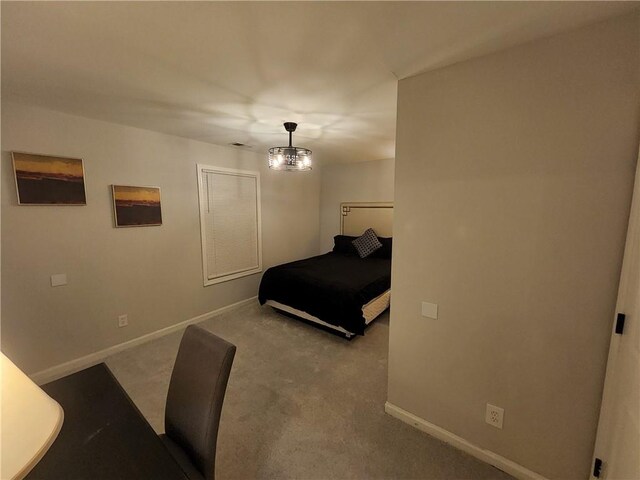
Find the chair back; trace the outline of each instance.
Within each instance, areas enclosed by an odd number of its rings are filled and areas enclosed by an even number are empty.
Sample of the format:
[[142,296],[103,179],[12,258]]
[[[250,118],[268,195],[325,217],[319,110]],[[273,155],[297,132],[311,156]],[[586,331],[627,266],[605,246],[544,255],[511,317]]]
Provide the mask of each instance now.
[[213,480],[215,476],[215,459],[218,430],[222,407],[228,380],[236,349],[234,345],[200,327],[194,325],[187,327],[182,338],[170,381],[165,412],[165,433],[170,439],[183,449],[193,464],[207,480]]

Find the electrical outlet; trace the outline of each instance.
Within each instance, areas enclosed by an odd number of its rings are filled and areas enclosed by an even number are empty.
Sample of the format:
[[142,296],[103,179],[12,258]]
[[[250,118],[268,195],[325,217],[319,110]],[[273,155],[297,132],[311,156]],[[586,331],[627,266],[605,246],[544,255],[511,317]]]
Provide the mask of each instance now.
[[486,408],[486,414],[485,419],[486,423],[502,430],[504,414],[504,409],[487,403]]
[[124,327],[128,325],[128,314],[118,315],[118,327],[120,328]]

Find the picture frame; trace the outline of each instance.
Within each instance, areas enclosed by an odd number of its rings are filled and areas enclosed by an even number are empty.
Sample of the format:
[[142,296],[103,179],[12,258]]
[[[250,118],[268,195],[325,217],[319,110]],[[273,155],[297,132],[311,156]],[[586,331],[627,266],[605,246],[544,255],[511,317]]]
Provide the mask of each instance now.
[[162,226],[161,196],[160,187],[151,186],[111,185],[113,204],[115,228],[129,227],[152,226]]
[[86,205],[86,198],[84,165],[82,159],[67,157],[11,151],[18,205],[29,205],[82,206]]

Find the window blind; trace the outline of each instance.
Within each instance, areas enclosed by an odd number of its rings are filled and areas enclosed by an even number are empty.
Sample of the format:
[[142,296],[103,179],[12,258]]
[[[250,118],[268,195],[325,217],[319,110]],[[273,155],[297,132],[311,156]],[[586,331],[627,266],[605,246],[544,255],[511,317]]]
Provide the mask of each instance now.
[[200,171],[201,213],[201,222],[203,246],[203,265],[205,276],[205,284],[216,283],[261,271],[259,184],[259,173],[251,172],[205,168]]

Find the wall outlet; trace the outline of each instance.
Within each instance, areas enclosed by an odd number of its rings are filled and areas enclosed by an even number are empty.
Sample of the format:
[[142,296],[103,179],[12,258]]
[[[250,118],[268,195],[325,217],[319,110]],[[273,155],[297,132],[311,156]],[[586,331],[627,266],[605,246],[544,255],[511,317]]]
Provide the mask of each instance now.
[[124,327],[128,325],[128,314],[118,315],[118,327],[120,328]]
[[486,408],[486,414],[485,419],[486,423],[502,430],[504,414],[504,409],[487,403]]

